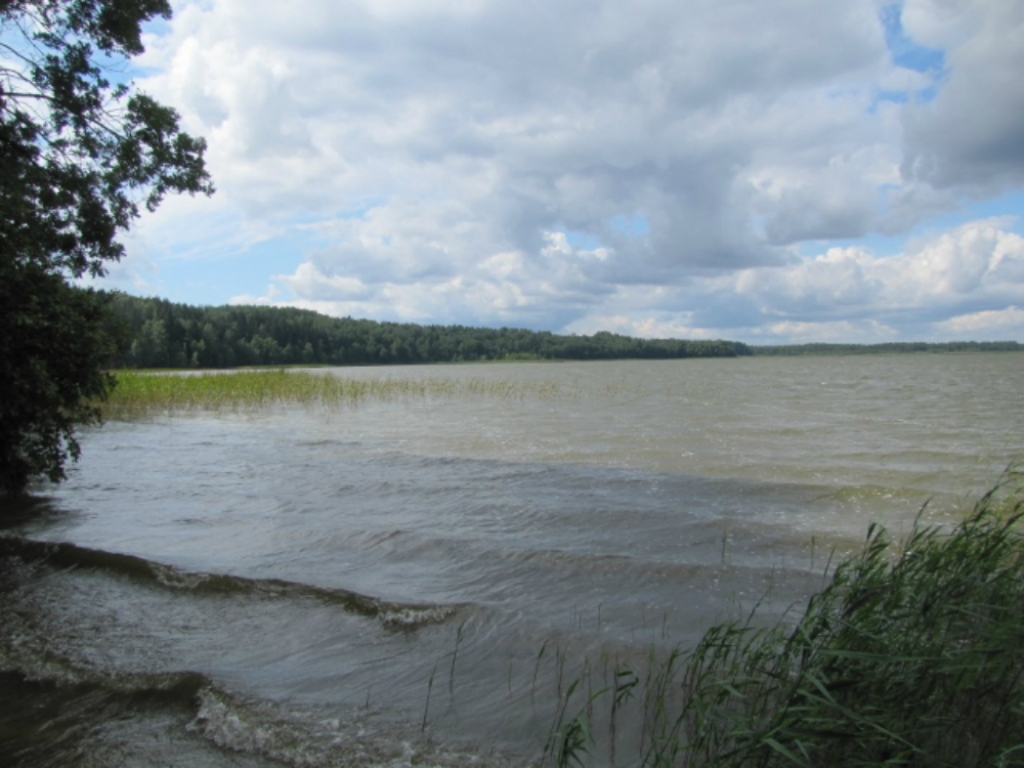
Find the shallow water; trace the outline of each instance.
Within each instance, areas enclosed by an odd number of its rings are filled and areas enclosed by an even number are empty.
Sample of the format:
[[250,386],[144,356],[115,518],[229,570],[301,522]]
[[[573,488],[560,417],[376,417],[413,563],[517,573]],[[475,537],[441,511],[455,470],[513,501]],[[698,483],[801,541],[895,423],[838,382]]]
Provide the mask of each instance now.
[[756,605],[759,622],[793,617],[821,582],[827,560],[854,550],[872,520],[905,532],[926,500],[928,521],[953,521],[1024,452],[1024,355],[982,354],[445,366],[321,371],[322,375],[500,380],[509,386],[472,393],[340,406],[178,415],[112,423],[83,435],[83,459],[65,485],[41,489],[41,498],[9,514],[0,548],[3,630],[0,639],[0,756],[10,765],[296,765],[463,764],[478,758],[520,764],[539,757],[561,691],[584,658],[604,669],[674,644],[691,645],[711,623],[746,616]]

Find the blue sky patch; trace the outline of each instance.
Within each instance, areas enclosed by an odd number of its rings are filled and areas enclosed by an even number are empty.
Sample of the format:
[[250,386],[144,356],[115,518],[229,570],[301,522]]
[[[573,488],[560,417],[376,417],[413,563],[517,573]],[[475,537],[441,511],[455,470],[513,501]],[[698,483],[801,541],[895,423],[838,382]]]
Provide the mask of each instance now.
[[160,296],[175,301],[196,304],[220,305],[225,302],[224,297],[238,295],[261,296],[265,294],[273,274],[291,274],[304,260],[304,250],[293,234],[286,238],[276,238],[256,244],[244,252],[204,259],[200,270],[195,261],[168,259],[159,261],[159,272],[149,278]]
[[640,213],[635,213],[631,216],[618,215],[610,218],[609,225],[612,230],[618,233],[636,237],[642,237],[648,235],[650,230],[649,224],[645,216]]
[[563,230],[569,245],[575,249],[586,250],[594,250],[602,246],[600,239],[586,232],[571,230]]
[[910,232],[893,235],[874,233],[855,238],[820,241],[809,241],[799,244],[797,251],[800,256],[807,258],[815,257],[834,247],[861,247],[875,257],[893,256],[906,251],[907,240],[926,237],[953,230],[970,222],[992,218],[1004,218],[1002,229],[1024,235],[1024,190],[1019,189],[996,198],[971,202],[966,200],[957,210],[931,218],[913,228]]
[[883,7],[880,16],[885,32],[886,44],[893,62],[900,67],[923,73],[938,74],[945,70],[945,56],[943,51],[919,45],[907,36],[903,28],[901,19],[902,5],[894,4]]
[[927,223],[916,228],[910,233],[911,237],[930,233],[946,231],[960,226],[971,221],[998,217],[1011,219],[1010,223],[1004,224],[1002,229],[1024,235],[1024,189],[1017,189],[1004,195],[986,200],[966,201],[956,211],[929,219]]

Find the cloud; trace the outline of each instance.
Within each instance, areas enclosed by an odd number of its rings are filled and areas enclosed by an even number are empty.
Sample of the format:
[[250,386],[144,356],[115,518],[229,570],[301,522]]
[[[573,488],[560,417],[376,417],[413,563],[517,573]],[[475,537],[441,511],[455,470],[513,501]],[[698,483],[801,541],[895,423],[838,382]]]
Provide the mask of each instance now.
[[705,339],[715,338],[713,331],[687,324],[685,317],[642,317],[636,318],[623,315],[600,315],[587,318],[586,322],[571,327],[570,332],[591,335],[600,331],[604,331],[642,338],[672,338]]
[[883,257],[855,241],[876,232],[902,235],[959,206],[1024,182],[1024,121],[1019,4],[996,0],[858,0],[837,5],[788,0],[767,4],[744,0],[522,3],[509,0],[295,0],[213,0],[178,3],[172,24],[148,40],[146,89],[180,109],[187,129],[206,137],[219,196],[205,208],[175,203],[142,222],[129,250],[154,259],[192,257],[262,248],[292,254],[287,265],[266,273],[264,295],[246,285],[245,298],[376,318],[597,330],[601,322],[642,335],[806,334],[820,331],[886,335],[889,328],[932,332],[952,316],[1022,304],[1015,236],[1006,222],[984,221],[916,241],[895,256]]
[[795,344],[808,343],[859,343],[876,344],[897,339],[899,334],[896,329],[874,320],[848,321],[808,322],[787,321],[770,324],[761,332],[765,338],[756,340],[771,344],[773,339]]
[[1006,228],[1013,222],[1004,218],[970,222],[949,232],[913,241],[904,252],[881,257],[862,247],[832,248],[816,255],[797,259],[783,266],[751,268],[729,275],[694,279],[689,285],[660,291],[658,298],[637,290],[630,295],[620,290],[591,315],[572,324],[569,329],[587,334],[605,328],[647,337],[660,335],[699,338],[739,338],[755,343],[795,343],[817,341],[874,343],[909,338],[929,340],[969,336],[990,337],[989,330],[1003,332],[1001,339],[1021,334],[1018,306],[1024,306],[1024,238]]
[[[510,2],[468,3],[303,2],[291,5],[223,0],[205,7],[183,6],[167,39],[154,40],[151,58],[163,71],[146,85],[179,106],[191,127],[208,137],[217,184],[255,220],[301,209],[325,214],[357,208],[367,196],[379,196],[395,207],[430,207],[439,197],[457,200],[507,245],[534,251],[543,246],[543,232],[565,227],[608,238],[608,220],[641,210],[651,224],[651,242],[628,253],[633,268],[639,260],[655,275],[674,265],[727,268],[774,260],[747,211],[749,174],[765,151],[768,129],[805,133],[804,124],[835,127],[842,118],[862,125],[842,131],[848,136],[873,130],[857,116],[863,98],[820,97],[859,71],[879,68],[885,50],[872,7],[855,4],[838,11],[790,1],[770,8],[745,2],[646,2],[638,9],[611,2],[534,5]],[[851,231],[850,217],[826,210],[816,231]],[[817,155],[798,159],[801,173],[812,176],[810,164],[827,161],[833,150],[819,145]],[[811,111],[799,94],[819,97]],[[775,133],[776,145],[793,141]]]
[[1024,68],[1024,5],[1010,0],[908,0],[904,14],[911,32],[933,44],[948,47],[949,78],[931,102],[914,104],[906,109],[903,172],[908,180],[925,182],[936,187],[959,187],[982,196],[1024,181],[1024,83],[1019,74]]
[[979,335],[988,335],[994,331],[996,335],[1002,334],[1019,335],[1024,326],[1024,310],[1013,305],[1001,310],[986,310],[957,316],[937,324],[940,329],[959,334],[965,334],[976,339]]
[[971,222],[944,234],[910,243],[906,252],[890,256],[877,256],[860,247],[832,248],[817,256],[804,258],[782,268],[745,270],[735,277],[735,292],[757,307],[770,331],[790,336],[805,335],[813,326],[847,328],[854,337],[854,326],[859,322],[881,337],[883,328],[913,328],[920,337],[934,338],[959,327],[951,320],[962,315],[974,315],[979,306],[1005,307],[1024,303],[1024,238],[1005,228],[1010,222],[1003,218]]

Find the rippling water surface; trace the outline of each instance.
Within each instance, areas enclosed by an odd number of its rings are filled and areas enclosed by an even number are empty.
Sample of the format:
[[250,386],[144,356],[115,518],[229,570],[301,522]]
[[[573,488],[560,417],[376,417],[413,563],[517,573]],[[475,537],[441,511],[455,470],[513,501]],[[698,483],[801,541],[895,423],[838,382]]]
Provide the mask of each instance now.
[[83,459],[63,486],[44,488],[35,503],[9,508],[0,544],[0,721],[0,756],[10,765],[297,765],[464,764],[478,758],[521,765],[540,755],[562,685],[584,658],[595,668],[645,656],[649,649],[691,644],[714,622],[756,614],[762,622],[793,616],[821,583],[827,559],[854,550],[872,520],[905,531],[927,500],[927,518],[940,524],[955,519],[1024,452],[1024,356],[1011,353],[462,366],[323,370],[321,375],[502,381],[507,387],[461,388],[462,394],[328,407],[168,415],[107,425],[83,435]]

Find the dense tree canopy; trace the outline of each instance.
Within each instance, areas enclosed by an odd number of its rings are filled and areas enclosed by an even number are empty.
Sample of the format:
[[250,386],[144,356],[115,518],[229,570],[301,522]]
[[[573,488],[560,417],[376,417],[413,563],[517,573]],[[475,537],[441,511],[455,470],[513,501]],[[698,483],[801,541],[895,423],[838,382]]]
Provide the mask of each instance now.
[[590,336],[564,335],[520,329],[407,324],[325,316],[306,310],[260,306],[201,307],[112,293],[110,300],[112,332],[124,339],[113,363],[120,368],[221,368],[250,365],[380,365],[499,360],[531,360],[667,359],[756,355],[821,355],[976,351],[1016,351],[1024,348],[1015,342],[888,343],[875,345],[813,344],[781,346],[749,346],[740,342],[719,340],[641,339],[601,331]]
[[148,19],[171,16],[168,0],[0,0],[0,346],[0,402],[0,489],[20,492],[32,476],[62,477],[67,458],[78,455],[73,426],[97,418],[90,401],[104,395],[108,383],[100,368],[110,352],[110,343],[101,330],[102,296],[70,287],[69,282],[86,274],[103,275],[105,262],[120,259],[125,250],[117,238],[140,213],[140,205],[153,210],[168,191],[212,193],[212,186],[203,162],[204,142],[180,131],[177,113],[123,83],[110,82],[109,69],[142,52],[141,27]]
[[520,329],[406,324],[324,316],[307,310],[253,306],[200,307],[116,294],[111,300],[112,316],[121,321],[130,340],[118,357],[118,364],[125,367],[192,367],[217,368],[244,365],[317,364],[344,365],[368,365],[528,359],[591,359],[721,357],[748,353],[744,344],[729,341],[645,340],[604,332],[588,336],[561,335]]
[[1024,345],[1014,341],[952,341],[950,342],[891,342],[872,344],[811,343],[795,345],[763,346],[750,347],[754,354],[765,356],[843,355],[878,354],[901,354],[923,352],[939,353],[954,352],[1008,352],[1024,350]]

